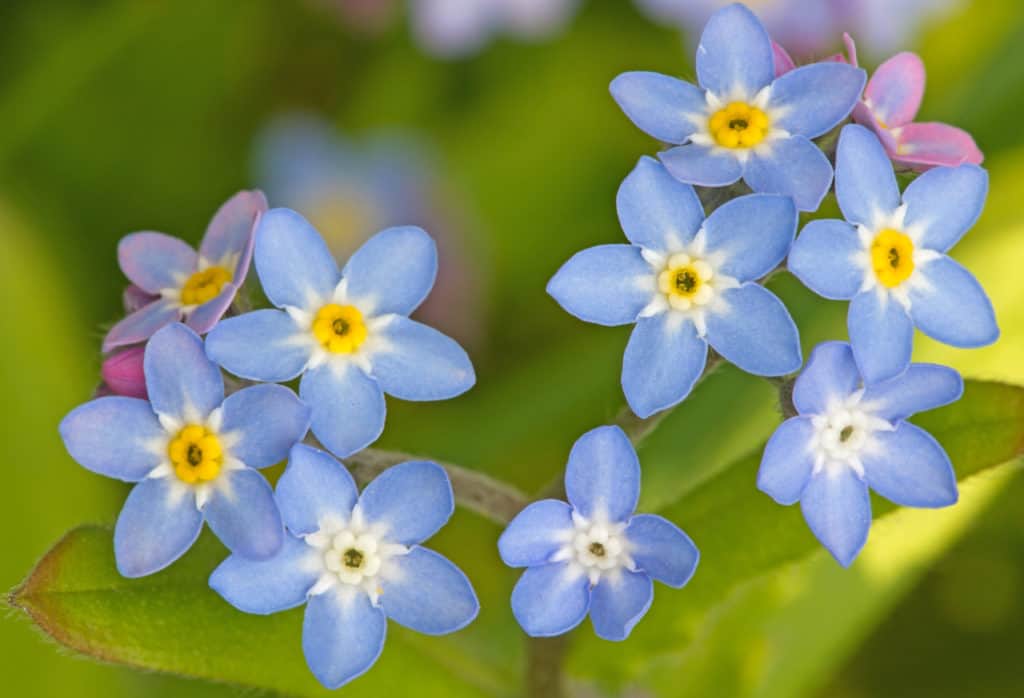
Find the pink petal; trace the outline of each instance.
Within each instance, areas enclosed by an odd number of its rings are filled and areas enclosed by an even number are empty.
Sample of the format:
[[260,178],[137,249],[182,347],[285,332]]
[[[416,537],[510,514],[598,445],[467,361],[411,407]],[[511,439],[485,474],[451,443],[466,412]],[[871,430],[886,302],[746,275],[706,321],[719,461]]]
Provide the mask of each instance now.
[[122,296],[123,305],[125,312],[130,313],[134,312],[142,307],[151,303],[159,298],[159,296],[148,293],[133,283],[125,287]]
[[796,68],[795,63],[784,47],[772,40],[772,46],[776,78]]
[[856,45],[854,41],[849,33],[843,32],[843,41],[846,48],[848,58],[847,59],[848,63],[855,67],[859,67]]
[[876,116],[890,129],[910,123],[914,118],[920,106],[923,97],[925,85],[925,70],[923,62],[915,53],[903,52],[885,61],[869,80],[865,92],[865,99]]
[[159,294],[161,290],[179,287],[184,280],[195,271],[197,260],[196,253],[188,244],[177,238],[157,232],[139,232],[126,235],[118,244],[118,258],[120,267],[129,280],[144,291],[153,294]]
[[857,104],[853,110],[852,117],[855,122],[871,129],[879,139],[887,151],[891,154],[895,152],[896,148],[896,140],[893,134],[890,130],[883,127],[868,106],[862,101]]
[[120,321],[108,332],[103,342],[103,353],[108,352],[118,347],[126,346],[143,342],[147,340],[158,330],[162,327],[178,320],[181,316],[180,307],[175,303],[162,299],[147,305],[132,313]]
[[135,346],[112,355],[102,362],[101,374],[106,386],[112,394],[143,399],[147,399],[147,393],[143,368],[144,346]]
[[220,265],[234,260],[233,282],[239,285],[244,281],[251,260],[255,227],[261,214],[267,210],[267,200],[261,191],[241,191],[222,205],[211,220],[200,246],[200,257],[209,265]]
[[893,131],[898,143],[892,156],[894,161],[920,171],[937,166],[955,166],[966,163],[980,164],[984,157],[974,140],[966,131],[946,123],[911,123]]

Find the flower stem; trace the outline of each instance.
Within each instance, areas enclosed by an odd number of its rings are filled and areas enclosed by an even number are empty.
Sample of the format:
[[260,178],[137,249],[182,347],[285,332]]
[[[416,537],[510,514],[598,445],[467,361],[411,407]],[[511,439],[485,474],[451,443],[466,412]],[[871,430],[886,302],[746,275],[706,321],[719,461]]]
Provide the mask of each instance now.
[[547,638],[529,638],[527,645],[527,655],[528,669],[526,677],[525,695],[531,698],[562,698],[566,695],[562,665],[569,646],[569,634]]

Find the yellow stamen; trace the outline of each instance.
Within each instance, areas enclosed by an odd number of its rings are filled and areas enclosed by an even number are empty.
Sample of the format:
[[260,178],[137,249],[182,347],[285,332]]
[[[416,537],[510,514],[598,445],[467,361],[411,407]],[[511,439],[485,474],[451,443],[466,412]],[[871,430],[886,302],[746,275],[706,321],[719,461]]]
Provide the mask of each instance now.
[[211,481],[219,475],[223,464],[223,448],[217,436],[201,425],[190,424],[181,429],[168,445],[168,454],[173,468],[179,479],[190,484]]
[[691,260],[687,254],[677,254],[670,257],[666,268],[658,275],[658,287],[660,292],[666,295],[670,305],[679,310],[688,310],[693,304],[704,305],[712,294],[712,288],[707,284],[713,273],[711,267],[702,260]]
[[209,301],[219,295],[225,285],[232,280],[231,273],[225,267],[213,266],[192,274],[182,287],[181,296],[182,305],[189,306],[200,305]]
[[743,102],[732,102],[712,115],[709,121],[709,129],[713,138],[721,146],[732,149],[753,147],[762,142],[768,135],[770,123],[768,118],[764,111],[756,107]]
[[896,287],[908,279],[914,269],[913,253],[914,245],[910,238],[906,234],[893,229],[887,228],[880,231],[876,236],[870,247],[871,264],[879,283],[888,288]]
[[313,321],[312,332],[323,348],[333,353],[354,353],[367,338],[367,330],[362,314],[356,307],[349,305],[328,304],[322,307],[317,313]]

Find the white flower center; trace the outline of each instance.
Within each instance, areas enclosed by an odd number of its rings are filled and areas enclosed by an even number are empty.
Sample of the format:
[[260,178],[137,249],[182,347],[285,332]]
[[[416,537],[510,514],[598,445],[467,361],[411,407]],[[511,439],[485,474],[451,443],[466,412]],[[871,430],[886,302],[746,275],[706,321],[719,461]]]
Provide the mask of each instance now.
[[859,390],[842,400],[834,400],[825,413],[815,415],[811,418],[815,431],[811,444],[815,459],[814,471],[818,472],[824,468],[845,466],[853,468],[860,476],[864,473],[861,456],[872,449],[874,445],[873,433],[880,431],[890,431],[894,428],[890,422],[874,415],[870,405],[861,402],[863,390]]
[[630,548],[628,540],[624,534],[625,524],[608,522],[602,517],[587,519],[574,510],[572,516],[573,528],[566,533],[564,544],[553,557],[551,561],[569,561],[579,573],[587,574],[591,584],[596,584],[604,574],[616,574],[623,568],[632,570],[635,565],[629,553]]
[[388,561],[395,556],[406,554],[409,550],[404,546],[388,542],[381,535],[380,531],[366,524],[357,507],[348,522],[327,516],[321,521],[319,530],[306,536],[304,540],[315,552],[310,558],[310,564],[321,574],[310,592],[312,596],[333,589],[347,593],[363,590],[375,604],[381,592],[380,578]]

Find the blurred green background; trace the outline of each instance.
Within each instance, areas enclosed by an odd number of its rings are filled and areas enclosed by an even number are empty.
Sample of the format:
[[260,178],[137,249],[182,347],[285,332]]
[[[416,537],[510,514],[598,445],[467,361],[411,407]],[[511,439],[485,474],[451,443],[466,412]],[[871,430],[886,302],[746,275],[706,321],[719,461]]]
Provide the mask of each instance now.
[[[81,470],[64,452],[55,425],[72,406],[87,399],[97,383],[101,329],[119,316],[123,280],[115,259],[116,242],[127,232],[152,228],[197,242],[215,208],[238,189],[267,185],[272,205],[288,205],[271,188],[276,161],[262,157],[259,145],[271,120],[298,111],[321,118],[357,147],[392,130],[407,144],[421,202],[411,209],[441,239],[446,296],[429,312],[469,346],[480,378],[477,390],[451,403],[408,405],[394,401],[382,444],[487,470],[533,492],[558,472],[575,437],[614,416],[621,402],[617,370],[628,330],[586,326],[564,313],[543,293],[546,280],[576,249],[621,239],[613,204],[617,186],[639,156],[657,147],[625,119],[607,94],[609,79],[627,68],[693,74],[679,32],[649,22],[628,2],[587,1],[564,32],[540,42],[497,41],[472,58],[448,62],[426,56],[410,39],[403,18],[377,36],[354,30],[323,4],[279,1],[97,2],[5,2],[0,10],[0,252],[2,433],[8,473],[0,516],[0,586],[12,589],[64,531],[82,522],[113,522],[126,488]],[[919,518],[911,547],[875,561],[904,560],[897,578],[840,572],[828,558],[814,559],[796,584],[782,572],[770,581],[784,611],[728,640],[729,655],[692,649],[708,676],[716,666],[741,677],[744,696],[1024,696],[1019,656],[1024,629],[1024,481],[1011,475],[991,485],[983,501],[943,528]],[[918,356],[952,363],[968,376],[1024,383],[1024,219],[1024,131],[1017,122],[1024,107],[1024,5],[1016,0],[974,0],[926,26],[912,45],[927,61],[929,82],[921,120],[944,120],[970,130],[985,153],[992,178],[991,200],[980,224],[953,253],[976,273],[993,297],[1004,335],[995,347],[965,353],[918,340]],[[645,510],[665,507],[765,439],[777,421],[771,389],[757,380],[724,369],[707,382],[643,448]],[[0,633],[7,696],[233,695],[241,690],[152,675],[75,658],[41,637],[20,614],[9,610]],[[516,574],[500,566],[494,547],[499,529],[461,511],[435,547],[458,558],[484,596],[507,597]],[[783,278],[772,284],[795,311],[807,349],[820,339],[842,336],[842,310]],[[406,201],[377,204],[385,210],[350,212],[389,187],[385,184],[302,211],[328,229],[333,215],[365,221],[401,217]],[[509,676],[517,673],[523,650],[513,640],[489,650]],[[485,608],[477,633],[511,622],[507,608]],[[596,692],[585,667],[569,663],[575,685]],[[885,56],[865,56],[861,62],[871,69]],[[730,632],[709,621],[706,635]]]

